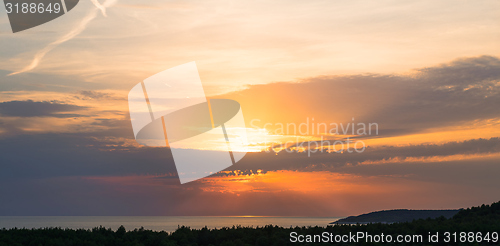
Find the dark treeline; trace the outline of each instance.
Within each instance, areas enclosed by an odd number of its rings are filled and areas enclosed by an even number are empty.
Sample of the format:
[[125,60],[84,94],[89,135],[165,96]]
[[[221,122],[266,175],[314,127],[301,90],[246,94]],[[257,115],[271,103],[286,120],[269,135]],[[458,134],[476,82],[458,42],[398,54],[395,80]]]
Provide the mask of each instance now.
[[[401,243],[391,242],[367,243],[361,240],[356,243],[330,243],[336,245],[482,245],[500,245],[498,242],[494,242],[493,232],[500,233],[500,201],[491,205],[485,205],[461,210],[456,215],[449,219],[442,217],[431,219],[421,219],[410,222],[387,224],[378,223],[363,225],[339,225],[323,227],[306,227],[284,228],[270,225],[265,227],[249,228],[235,226],[231,228],[211,229],[191,229],[187,227],[181,227],[172,233],[162,232],[140,229],[128,231],[122,226],[116,231],[106,228],[100,227],[89,230],[79,229],[79,230],[55,228],[33,229],[0,229],[0,246],[14,246],[18,245],[41,246],[53,245],[58,246],[86,245],[93,246],[103,245],[132,246],[189,245],[295,245],[300,244],[291,242],[291,233],[297,233],[294,235],[304,235],[302,239],[306,240],[305,235],[320,235],[326,232],[335,235],[345,235],[361,232],[373,235],[381,234],[388,235],[423,235],[423,243]],[[465,242],[461,243],[459,233],[457,237],[457,243],[443,241],[445,232],[475,232],[481,232],[482,238],[489,232],[488,241],[484,240],[480,243],[476,242]],[[429,233],[434,234],[439,233],[439,243],[429,243],[427,239]],[[304,242],[300,245],[316,244]]]

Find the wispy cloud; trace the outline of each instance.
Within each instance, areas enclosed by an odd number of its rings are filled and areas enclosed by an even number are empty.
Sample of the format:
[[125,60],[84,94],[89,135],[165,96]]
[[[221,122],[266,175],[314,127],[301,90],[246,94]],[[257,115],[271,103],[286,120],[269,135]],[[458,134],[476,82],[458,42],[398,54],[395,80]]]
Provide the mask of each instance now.
[[0,103],[0,115],[3,116],[26,117],[50,117],[65,118],[80,117],[84,115],[82,115],[73,113],[74,111],[78,111],[86,108],[87,107],[75,105],[63,103],[55,101],[47,102],[49,101],[37,102],[30,100],[26,101],[14,101],[4,102]]
[[[103,16],[107,17],[106,10],[106,6],[101,4],[96,0],[91,0],[92,3],[100,10],[103,15]],[[106,2],[103,4],[106,4],[107,0]],[[112,1],[115,2],[117,1]]]
[[8,76],[14,75],[30,71],[37,67],[44,56],[59,45],[63,43],[72,39],[86,29],[87,25],[97,16],[97,11],[100,10],[103,15],[106,16],[106,8],[111,6],[117,2],[117,0],[106,0],[102,5],[96,0],[91,0],[96,7],[96,9],[94,9],[87,14],[72,30],[65,35],[56,40],[37,52],[34,57],[32,61],[29,65],[18,71],[8,74]]

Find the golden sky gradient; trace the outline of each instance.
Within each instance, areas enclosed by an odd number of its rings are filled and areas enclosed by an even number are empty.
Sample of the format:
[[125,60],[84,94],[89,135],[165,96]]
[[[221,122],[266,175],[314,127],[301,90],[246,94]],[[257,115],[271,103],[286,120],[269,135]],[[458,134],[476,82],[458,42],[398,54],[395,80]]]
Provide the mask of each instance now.
[[[413,2],[391,1],[201,1],[149,1],[145,3],[130,0],[106,1],[106,17],[89,1],[82,1],[72,12],[52,22],[15,34],[11,33],[6,13],[0,12],[0,176],[2,186],[20,185],[13,191],[0,188],[0,198],[11,199],[11,203],[0,207],[0,215],[220,215],[343,216],[383,209],[401,208],[428,209],[465,207],[497,201],[500,148],[500,115],[497,108],[500,102],[500,1],[425,1]],[[239,163],[222,172],[186,185],[180,185],[168,149],[141,146],[135,142],[129,118],[127,95],[131,88],[153,74],[190,61],[196,62],[205,91],[210,98],[226,98],[238,101],[242,108],[252,151]],[[315,153],[309,157],[304,153],[288,153],[282,144],[292,147],[298,142],[347,139],[363,141],[368,149],[362,153]],[[371,135],[329,134],[332,124],[377,123],[379,132]],[[277,131],[280,125],[306,123],[327,124],[328,130],[305,134]],[[103,200],[102,211],[83,206]],[[279,153],[265,153],[266,147],[273,145]],[[70,192],[70,187],[82,193],[80,197]],[[128,204],[115,211],[114,206],[122,203]],[[207,149],[204,143],[191,148]],[[33,205],[17,206],[28,201]],[[47,194],[34,197],[29,194]]]

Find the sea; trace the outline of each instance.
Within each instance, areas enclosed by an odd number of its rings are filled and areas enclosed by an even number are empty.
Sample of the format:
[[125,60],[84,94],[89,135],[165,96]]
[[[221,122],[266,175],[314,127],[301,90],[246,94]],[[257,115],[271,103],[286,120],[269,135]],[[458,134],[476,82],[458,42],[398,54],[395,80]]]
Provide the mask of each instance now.
[[331,217],[263,217],[245,216],[237,217],[229,216],[225,217],[207,216],[0,216],[0,229],[21,228],[39,228],[56,227],[74,229],[90,229],[101,226],[115,230],[123,225],[127,231],[141,228],[142,227],[147,230],[173,232],[180,226],[186,226],[195,229],[200,229],[206,226],[211,229],[217,228],[237,226],[250,227],[262,227],[268,225],[275,225],[288,228],[290,227],[317,226],[325,227],[330,223],[336,221],[341,218]]

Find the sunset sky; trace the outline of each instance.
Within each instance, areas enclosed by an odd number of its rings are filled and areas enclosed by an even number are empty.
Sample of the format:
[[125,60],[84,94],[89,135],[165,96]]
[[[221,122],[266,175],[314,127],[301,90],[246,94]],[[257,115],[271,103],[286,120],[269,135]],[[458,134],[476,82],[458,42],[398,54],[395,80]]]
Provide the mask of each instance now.
[[[340,217],[385,209],[431,209],[460,208],[500,201],[500,2],[495,0],[473,1],[204,1],[176,1],[98,0],[98,7],[91,0],[82,0],[72,11],[46,24],[13,34],[5,11],[0,12],[0,215],[111,215],[312,216]],[[195,60],[207,97],[238,100],[244,115],[251,151],[238,163],[207,178],[181,185],[169,148],[140,146],[135,140],[130,121],[127,95],[134,86],[154,74]],[[348,138],[352,141],[363,141],[367,148],[361,153],[330,153],[318,150],[309,154],[295,145],[300,142],[323,140],[344,141]],[[379,134],[359,135],[351,132],[331,134],[332,124],[377,123]],[[280,126],[306,124],[327,124],[327,129],[304,134],[281,131]]]

